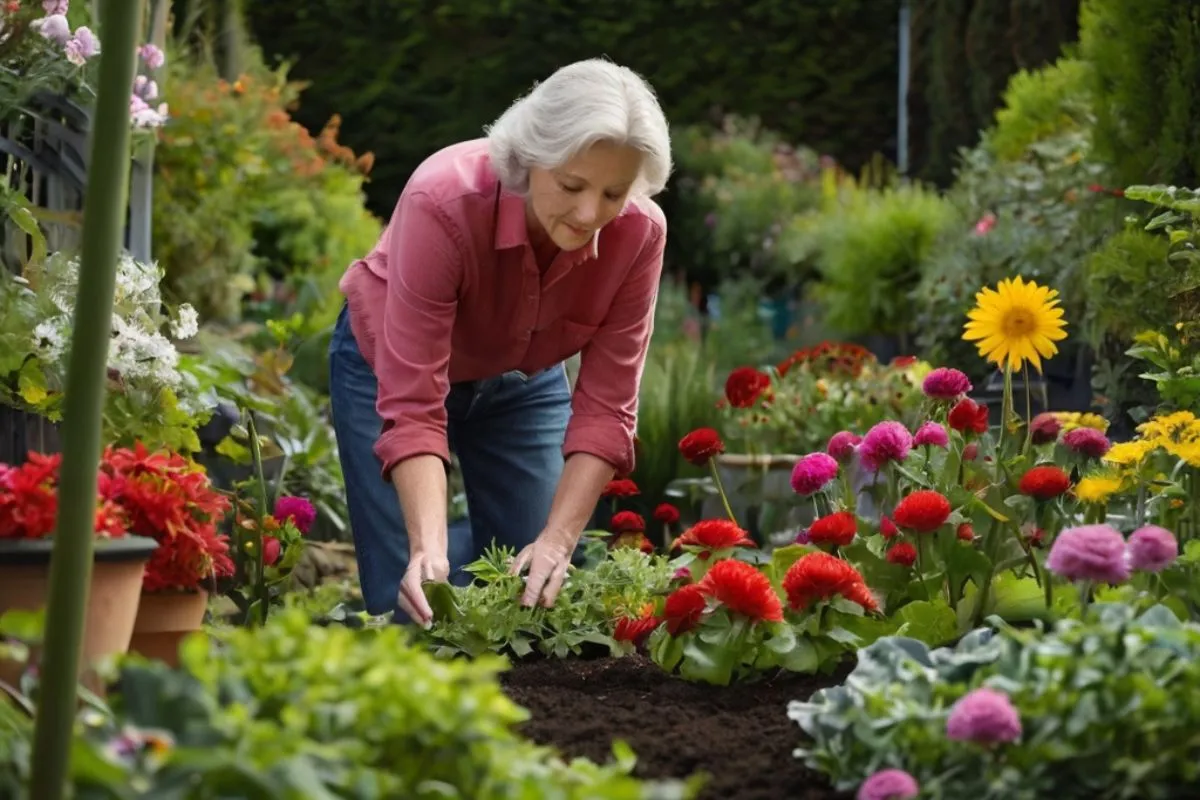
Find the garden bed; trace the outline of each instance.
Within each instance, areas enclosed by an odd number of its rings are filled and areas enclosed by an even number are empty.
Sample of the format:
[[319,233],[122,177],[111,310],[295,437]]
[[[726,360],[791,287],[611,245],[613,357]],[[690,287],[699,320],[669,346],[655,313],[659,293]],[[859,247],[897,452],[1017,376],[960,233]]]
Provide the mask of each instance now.
[[788,701],[808,698],[815,690],[841,682],[849,666],[828,677],[785,673],[758,682],[722,687],[687,682],[670,676],[652,662],[637,655],[618,659],[576,660],[535,659],[518,662],[501,678],[508,695],[530,711],[532,717],[522,728],[522,733],[540,744],[554,745],[567,757],[583,756],[602,763],[610,759],[613,739],[624,739],[639,757],[635,773],[642,778],[683,778],[700,770],[711,775],[702,798],[729,800],[848,800],[851,795],[834,791],[821,775],[805,768],[791,755],[802,734],[786,715]]

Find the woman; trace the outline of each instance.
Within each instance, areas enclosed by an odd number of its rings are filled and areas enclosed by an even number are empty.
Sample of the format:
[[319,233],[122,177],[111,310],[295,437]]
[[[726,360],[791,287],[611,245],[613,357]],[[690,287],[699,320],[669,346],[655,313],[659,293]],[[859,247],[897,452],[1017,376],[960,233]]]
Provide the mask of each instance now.
[[[378,244],[366,258],[352,264],[340,283],[347,301],[335,328],[330,351],[333,419],[347,488],[350,519],[367,610],[429,625],[433,618],[421,584],[444,581],[493,542],[519,550],[513,573],[528,569],[522,603],[552,605],[560,590],[575,547],[608,480],[632,469],[637,394],[651,331],[665,241],[666,220],[650,198],[663,189],[671,169],[668,125],[651,89],[637,74],[602,59],[566,65],[509,108],[482,139],[455,144],[430,156],[412,175]],[[447,471],[451,452],[457,453],[466,489],[471,535],[452,536],[447,524]],[[572,396],[563,361],[581,352],[580,374]]]

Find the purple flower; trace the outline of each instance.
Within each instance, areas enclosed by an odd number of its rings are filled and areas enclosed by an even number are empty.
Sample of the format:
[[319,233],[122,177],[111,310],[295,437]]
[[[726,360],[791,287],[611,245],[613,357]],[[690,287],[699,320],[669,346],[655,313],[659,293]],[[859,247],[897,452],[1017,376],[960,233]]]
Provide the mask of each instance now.
[[156,99],[158,95],[158,88],[155,81],[143,75],[139,75],[135,77],[133,93],[147,102]]
[[811,543],[811,538],[809,533],[809,529],[806,527],[799,530],[794,540],[794,544],[807,545]]
[[163,66],[165,62],[165,56],[161,49],[154,45],[149,43],[139,47],[138,54],[148,69],[155,70]]
[[1139,528],[1132,533],[1127,542],[1127,554],[1129,566],[1135,570],[1147,572],[1158,572],[1170,565],[1178,557],[1178,542],[1171,532],[1158,526],[1150,525]]
[[66,15],[69,8],[69,0],[42,0],[42,6],[46,15]]
[[31,27],[45,38],[61,46],[65,46],[71,37],[69,23],[64,15],[50,15],[34,22]]
[[1104,456],[1110,448],[1111,444],[1107,437],[1099,431],[1092,428],[1082,427],[1071,430],[1063,435],[1063,444],[1069,449],[1087,458],[1098,459]]
[[281,496],[276,503],[273,516],[282,523],[289,519],[302,534],[307,534],[310,530],[316,516],[316,511],[311,502],[304,498],[293,496]]
[[828,454],[840,462],[844,462],[851,458],[855,449],[862,441],[861,437],[849,431],[842,431],[833,435],[829,441],[826,450]]
[[87,26],[80,26],[75,32],[73,37],[65,45],[66,56],[69,61],[77,66],[81,66],[88,60],[99,54],[100,50],[100,42]]
[[1063,530],[1054,541],[1046,560],[1046,568],[1071,581],[1091,581],[1113,584],[1121,583],[1129,578],[1130,568],[1125,556],[1125,540],[1118,531],[1107,525],[1086,525]]
[[868,471],[877,472],[891,461],[901,462],[906,459],[913,444],[913,437],[903,424],[891,420],[878,423],[868,431],[860,446],[860,460]]
[[918,795],[919,787],[915,779],[908,773],[902,770],[893,768],[878,771],[868,778],[861,786],[857,794],[857,800],[910,800]]
[[946,448],[949,442],[947,433],[944,427],[939,423],[932,421],[928,421],[919,428],[914,437],[914,445],[919,446],[932,446]]
[[1019,714],[1006,694],[986,687],[973,690],[963,697],[951,708],[946,727],[946,734],[949,739],[960,741],[970,741],[982,744],[995,744],[1011,742],[1020,737],[1022,730]]
[[955,400],[971,391],[973,387],[967,376],[961,371],[951,368],[941,367],[931,371],[924,380],[922,390],[926,396],[936,400],[949,401]]
[[682,581],[686,582],[691,580],[692,574],[689,568],[685,567],[681,567],[675,571],[672,577],[672,581]]
[[791,478],[791,486],[796,493],[805,496],[811,495],[821,490],[837,477],[839,466],[837,461],[827,453],[816,452],[805,456],[795,465]]

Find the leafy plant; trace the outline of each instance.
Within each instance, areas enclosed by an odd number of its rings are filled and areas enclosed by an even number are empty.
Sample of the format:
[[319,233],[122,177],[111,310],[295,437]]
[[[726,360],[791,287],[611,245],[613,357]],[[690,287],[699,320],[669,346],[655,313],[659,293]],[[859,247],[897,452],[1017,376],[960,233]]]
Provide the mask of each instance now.
[[[791,702],[788,714],[812,741],[801,744],[796,755],[810,767],[828,774],[839,788],[850,790],[882,767],[903,768],[918,780],[923,796],[955,798],[1140,798],[1157,799],[1191,797],[1200,774],[1200,746],[1192,733],[1200,724],[1200,625],[1180,622],[1166,607],[1154,607],[1139,616],[1128,606],[1107,603],[1086,621],[1062,621],[1051,629],[1017,630],[994,621],[999,630],[978,629],[954,647],[934,650],[911,638],[887,637],[860,651],[857,666],[843,686],[820,690],[807,702]],[[988,747],[950,739],[945,728],[955,703],[980,686],[1006,694],[1019,714],[1020,736],[1015,742]]]
[[1022,160],[1029,151],[1030,146],[1069,131],[1088,130],[1093,120],[1090,97],[1091,64],[1079,58],[1061,57],[1054,64],[1033,70],[1021,70],[1011,76],[1003,96],[1003,107],[996,111],[994,125],[984,133],[983,146],[1002,161]]

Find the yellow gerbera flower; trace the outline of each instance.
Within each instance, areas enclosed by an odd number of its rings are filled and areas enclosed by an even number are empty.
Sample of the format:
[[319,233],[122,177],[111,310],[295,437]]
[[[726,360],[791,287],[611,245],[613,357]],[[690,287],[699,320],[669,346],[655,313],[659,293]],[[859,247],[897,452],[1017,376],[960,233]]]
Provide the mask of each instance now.
[[1081,479],[1076,486],[1074,492],[1077,498],[1083,503],[1096,504],[1106,504],[1111,497],[1123,488],[1124,480],[1120,476],[1103,474],[1089,475]]
[[1001,281],[995,289],[985,288],[976,295],[977,306],[968,313],[969,321],[965,324],[963,340],[975,341],[981,357],[1016,372],[1028,361],[1041,373],[1041,359],[1051,357],[1059,351],[1055,342],[1066,338],[1062,309],[1058,307],[1057,291],[1026,281],[1019,277]]
[[1103,457],[1104,462],[1127,467],[1139,465],[1156,447],[1153,442],[1139,439],[1114,444]]
[[1091,428],[1106,434],[1109,426],[1108,420],[1097,414],[1089,412],[1053,412],[1055,418],[1059,421],[1064,433],[1079,428]]

